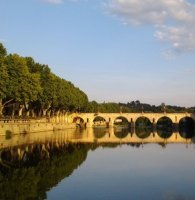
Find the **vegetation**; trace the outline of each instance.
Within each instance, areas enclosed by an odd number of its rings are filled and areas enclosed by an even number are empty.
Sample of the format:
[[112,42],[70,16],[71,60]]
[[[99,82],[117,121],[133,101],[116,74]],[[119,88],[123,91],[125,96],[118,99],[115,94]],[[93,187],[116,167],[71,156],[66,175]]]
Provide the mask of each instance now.
[[138,100],[134,101],[133,101],[126,103],[115,103],[111,102],[107,103],[99,103],[99,104],[96,102],[95,101],[89,102],[88,110],[86,111],[91,112],[97,112],[116,113],[120,113],[118,112],[127,113],[146,112],[154,112],[152,113],[167,112],[169,113],[174,112],[191,112],[189,113],[195,112],[195,107],[188,108],[176,106],[166,105],[163,102],[161,105],[157,106],[144,103],[142,103]]
[[116,148],[120,144],[98,144],[94,143],[90,144],[74,144],[76,145],[70,143],[65,145],[64,147],[55,147],[48,149],[49,153],[49,157],[46,158],[42,156],[39,150],[38,146],[34,145],[33,151],[23,160],[18,160],[11,156],[10,149],[6,149],[2,150],[1,156],[0,169],[0,199],[12,200],[41,199],[47,199],[47,193],[51,188],[55,186],[62,180],[69,176],[86,160],[87,156],[89,150],[95,150],[99,147],[108,148]]
[[13,116],[42,116],[49,115],[53,114],[57,112],[76,111],[83,111],[87,108],[88,102],[88,98],[86,94],[78,88],[73,85],[72,83],[61,78],[52,73],[49,66],[40,64],[35,62],[32,57],[23,57],[17,54],[10,54],[8,55],[6,50],[2,44],[0,43],[0,100],[0,116],[4,115]]
[[6,158],[10,160],[10,164],[6,166],[0,163],[0,187],[1,191],[0,195],[0,199],[4,199],[11,200],[18,199],[22,200],[31,199],[38,199],[42,200],[47,198],[46,192],[56,185],[62,180],[67,177],[71,175],[75,169],[76,169],[85,161],[89,147],[85,145],[74,145],[70,144],[66,147],[60,148],[53,148],[49,150],[50,157],[46,159],[43,159],[39,151],[36,149],[28,156],[26,160],[22,161],[15,161],[10,159],[8,155]]

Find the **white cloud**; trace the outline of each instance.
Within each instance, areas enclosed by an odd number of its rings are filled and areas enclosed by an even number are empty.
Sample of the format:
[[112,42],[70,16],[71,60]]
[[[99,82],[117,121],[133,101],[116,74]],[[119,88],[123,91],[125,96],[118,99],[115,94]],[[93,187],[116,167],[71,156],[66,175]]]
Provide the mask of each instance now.
[[155,31],[154,35],[159,41],[168,43],[170,46],[169,52],[185,53],[186,52],[195,51],[195,4],[190,3],[186,0],[124,0],[109,0],[107,5],[112,15],[119,17],[122,21],[124,23],[132,25],[145,25],[145,24],[154,26],[156,31]]

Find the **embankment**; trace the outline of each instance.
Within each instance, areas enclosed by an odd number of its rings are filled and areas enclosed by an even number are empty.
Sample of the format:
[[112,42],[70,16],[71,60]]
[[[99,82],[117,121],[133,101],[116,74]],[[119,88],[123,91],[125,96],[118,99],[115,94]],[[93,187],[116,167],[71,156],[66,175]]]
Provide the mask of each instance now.
[[35,122],[27,121],[22,121],[10,122],[0,121],[0,135],[16,134],[29,133],[38,132],[51,131],[68,129],[72,128],[76,128],[76,125],[74,124],[61,123],[49,122],[45,122],[33,121]]

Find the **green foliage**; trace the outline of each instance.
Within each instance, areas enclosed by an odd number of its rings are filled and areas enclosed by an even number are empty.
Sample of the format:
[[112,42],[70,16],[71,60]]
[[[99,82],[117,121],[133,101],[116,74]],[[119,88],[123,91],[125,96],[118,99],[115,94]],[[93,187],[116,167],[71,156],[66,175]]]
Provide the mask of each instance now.
[[0,98],[1,100],[6,97],[7,92],[8,80],[8,74],[7,69],[4,62],[4,59],[0,57]]
[[32,111],[39,116],[41,113],[45,115],[47,111],[54,113],[60,111],[80,111],[85,112],[88,105],[88,98],[86,94],[78,88],[73,85],[72,83],[61,78],[52,73],[50,69],[47,65],[43,65],[35,62],[33,58],[29,57],[22,57],[17,54],[13,54],[7,55],[6,50],[0,42],[0,45],[0,109],[0,116],[2,116],[3,109],[5,115],[10,115],[15,113],[19,113],[19,110],[25,108],[25,112]]
[[90,112],[97,113],[95,112],[110,113],[117,113],[121,112],[124,113],[128,113],[143,112],[148,113],[152,112],[154,113],[165,112],[169,113],[174,112],[195,112],[195,107],[189,108],[181,107],[177,106],[165,105],[163,102],[161,105],[157,106],[144,103],[142,103],[138,100],[134,101],[133,101],[126,103],[109,103],[111,102],[105,103],[98,103],[94,101],[90,102],[89,103],[87,111]]
[[0,57],[5,57],[7,55],[7,51],[5,47],[4,47],[2,43],[0,43]]
[[96,113],[99,111],[99,106],[97,102],[95,101],[91,101],[93,102],[89,102],[87,109],[87,112]]
[[9,83],[7,97],[13,99],[18,102],[20,103],[24,103],[32,101],[34,101],[37,99],[37,95],[41,92],[40,79],[40,78],[39,74],[31,73],[29,71],[26,62],[25,58],[23,58],[16,54],[15,54],[7,56],[6,60],[8,75],[9,73]]

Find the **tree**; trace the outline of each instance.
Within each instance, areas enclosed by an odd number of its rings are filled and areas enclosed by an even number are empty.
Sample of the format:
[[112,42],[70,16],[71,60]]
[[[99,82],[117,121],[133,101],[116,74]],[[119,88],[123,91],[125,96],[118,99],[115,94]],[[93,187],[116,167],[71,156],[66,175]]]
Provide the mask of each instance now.
[[1,118],[3,114],[3,110],[4,106],[3,101],[6,97],[8,82],[8,74],[7,69],[5,63],[5,59],[7,55],[7,52],[2,43],[0,43],[0,116]]
[[[15,54],[11,55],[7,56],[6,62],[7,64],[7,69],[9,76],[9,84],[7,94],[7,98],[6,96],[7,101],[11,102],[12,101],[15,105],[18,104],[19,106],[18,110],[22,111],[23,108],[27,108],[25,109],[28,110],[30,101],[31,102],[37,100],[37,97],[39,93],[41,93],[40,81],[40,77],[39,74],[34,73],[30,73],[27,66],[25,58],[19,56],[19,55]],[[14,115],[16,109],[14,106],[12,112]]]
[[7,51],[5,47],[4,47],[2,43],[0,43],[0,57],[6,57],[7,55]]
[[53,74],[51,72],[48,66],[45,66],[43,69],[42,73],[41,71],[41,82],[42,92],[39,96],[38,101],[39,106],[40,104],[40,110],[42,115],[45,116],[48,110],[52,107],[52,102],[53,104],[56,100],[56,94],[58,90],[56,87],[56,76]]
[[165,103],[161,103],[161,110],[164,112],[166,112],[166,107]]

